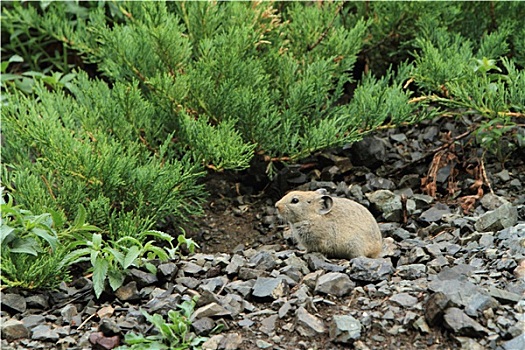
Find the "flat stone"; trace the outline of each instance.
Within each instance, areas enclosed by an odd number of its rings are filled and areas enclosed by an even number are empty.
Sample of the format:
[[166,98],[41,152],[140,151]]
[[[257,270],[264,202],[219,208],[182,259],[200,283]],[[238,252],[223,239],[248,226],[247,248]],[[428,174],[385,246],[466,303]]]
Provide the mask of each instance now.
[[203,267],[192,262],[188,261],[184,262],[181,269],[187,274],[194,275],[198,274],[204,271]]
[[350,272],[349,274],[352,279],[357,280],[368,282],[375,282],[379,281],[388,280],[393,273],[394,273],[394,269],[391,262],[390,258],[381,258],[375,259],[363,257],[359,257],[351,260],[350,263]]
[[348,344],[353,342],[361,337],[361,324],[358,320],[353,317],[349,315],[334,315],[330,324],[329,329],[329,333],[331,341],[338,343],[343,343]]
[[425,319],[430,326],[433,326],[442,323],[443,317],[445,311],[448,307],[450,303],[450,300],[447,295],[441,292],[436,292],[428,299],[425,305],[424,310]]
[[486,194],[481,198],[480,203],[485,209],[490,210],[494,210],[506,203],[508,203],[508,201],[504,198],[489,192],[489,193]]
[[355,288],[356,284],[352,281],[350,279],[348,275],[343,273],[337,272],[331,272],[323,275],[318,278],[315,288],[315,293],[322,293],[330,295],[334,295],[340,297],[348,294]]
[[278,318],[278,315],[272,315],[267,317],[261,321],[260,331],[268,335],[274,334],[275,330],[276,322]]
[[504,350],[512,350],[525,349],[525,338],[524,334],[520,334],[514,338],[505,342],[501,345],[501,349]]
[[266,277],[270,275],[267,271],[254,269],[252,268],[244,267],[240,267],[242,268],[239,268],[238,276],[240,280],[249,280],[256,279],[259,277]]
[[2,339],[6,339],[9,342],[19,339],[24,338],[28,338],[30,334],[28,327],[21,321],[13,319],[11,319],[2,323],[1,327],[1,331]]
[[230,263],[226,266],[225,270],[228,275],[236,274],[238,273],[240,268],[243,267],[246,263],[246,259],[240,255],[235,254],[231,259]]
[[407,293],[399,293],[390,297],[389,300],[396,303],[397,304],[404,307],[409,308],[413,307],[418,301],[419,300],[415,297],[414,297]]
[[69,324],[72,321],[73,317],[77,315],[78,313],[76,306],[72,304],[66,304],[68,305],[64,306],[60,312],[62,317],[65,322]]
[[517,294],[500,289],[490,286],[487,288],[488,294],[503,303],[516,303],[520,301],[520,300],[524,297]]
[[158,266],[157,268],[158,274],[160,274],[163,278],[168,279],[170,279],[174,277],[178,270],[178,268],[176,264],[171,262],[166,262],[168,263],[163,263]]
[[156,275],[149,272],[147,272],[137,269],[134,268],[129,271],[130,276],[136,281],[138,285],[142,287],[144,286],[148,286],[154,284],[158,282],[158,279]]
[[240,345],[242,344],[243,340],[242,336],[240,334],[236,333],[228,333],[224,335],[219,344],[219,348],[221,349],[228,350],[234,350],[241,349]]
[[235,292],[240,294],[244,297],[246,297],[250,294],[255,283],[254,280],[243,281],[241,280],[238,280],[230,282],[225,286],[225,290],[229,292]]
[[121,329],[114,320],[107,318],[103,318],[105,319],[102,319],[99,325],[98,330],[103,333],[105,337],[111,337],[115,335],[120,335],[121,333]]
[[49,297],[45,295],[41,294],[34,294],[36,295],[31,295],[25,298],[26,302],[28,308],[43,309],[47,309],[49,306]]
[[120,287],[115,291],[115,294],[119,300],[124,301],[136,301],[141,299],[140,295],[137,288],[137,282],[133,281],[132,281],[127,284]]
[[192,319],[197,319],[205,317],[213,317],[230,316],[231,314],[229,311],[222,306],[216,303],[211,303],[196,309],[192,316]]
[[255,267],[255,268],[260,270],[271,271],[276,265],[275,256],[270,253],[271,252],[265,251],[260,251],[252,257],[249,261],[249,263]]
[[202,317],[192,322],[192,327],[196,334],[200,336],[206,336],[212,331],[215,326],[215,322],[211,318],[207,317]]
[[35,327],[36,326],[43,324],[45,321],[45,317],[42,315],[28,315],[21,320],[28,329],[31,329]]
[[299,307],[296,313],[296,328],[297,332],[303,336],[309,337],[313,337],[322,334],[326,332],[326,328],[322,320],[315,316],[308,313],[304,307]]
[[404,279],[409,280],[413,280],[426,276],[426,265],[424,264],[410,264],[408,265],[402,265],[397,267],[396,270],[396,275]]
[[287,283],[284,279],[280,278],[276,278],[258,277],[253,288],[252,295],[257,298],[261,298],[263,299],[270,298],[275,300],[281,297],[287,293],[289,288]]
[[445,204],[441,203],[436,203],[434,206],[425,211],[420,215],[419,220],[429,223],[436,222],[442,219],[444,215],[449,215],[451,212],[450,208]]
[[431,331],[429,326],[425,320],[425,318],[423,317],[418,317],[413,323],[413,327],[418,330],[422,333],[429,334]]
[[60,338],[57,332],[49,326],[47,325],[40,325],[33,328],[32,331],[31,339],[33,340],[48,341],[56,342]]
[[467,315],[461,310],[452,306],[451,308],[447,309],[443,317],[444,321],[444,325],[453,332],[461,336],[478,337],[482,337],[488,335],[488,330],[476,321],[471,318]]
[[0,302],[3,310],[10,312],[18,313],[22,313],[26,311],[27,305],[26,301],[24,297],[18,294],[10,293],[3,294],[3,292],[0,296]]
[[344,267],[334,264],[325,261],[325,257],[318,253],[309,253],[304,256],[304,258],[308,264],[311,271],[315,271],[322,270],[333,272],[340,272],[344,271]]
[[261,349],[265,349],[269,348],[273,346],[272,344],[261,339],[257,339],[256,342],[256,346]]
[[119,336],[113,336],[109,337],[105,336],[102,332],[94,332],[96,333],[91,333],[89,336],[89,341],[93,346],[93,348],[97,349],[106,349],[108,350],[116,348],[120,343],[120,339]]
[[496,209],[488,212],[479,217],[474,225],[475,229],[480,232],[497,231],[514,226],[517,222],[518,218],[518,213],[517,208],[510,203],[505,203]]

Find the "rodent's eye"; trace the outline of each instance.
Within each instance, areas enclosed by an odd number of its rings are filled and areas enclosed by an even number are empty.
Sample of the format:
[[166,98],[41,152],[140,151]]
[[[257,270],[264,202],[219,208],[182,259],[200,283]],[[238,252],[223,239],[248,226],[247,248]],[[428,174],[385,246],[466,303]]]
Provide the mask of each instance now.
[[294,197],[293,199],[292,197],[291,203],[294,204],[298,203],[299,201],[300,200],[296,197]]

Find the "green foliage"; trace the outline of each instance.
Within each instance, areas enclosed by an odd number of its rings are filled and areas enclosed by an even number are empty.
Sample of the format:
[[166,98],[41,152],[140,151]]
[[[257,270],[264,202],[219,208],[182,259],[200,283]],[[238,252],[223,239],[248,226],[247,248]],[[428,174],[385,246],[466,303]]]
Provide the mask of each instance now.
[[[96,297],[100,297],[106,286],[106,281],[114,292],[122,285],[130,267],[138,267],[145,266],[151,273],[156,273],[156,267],[147,260],[158,259],[163,262],[178,255],[181,244],[185,244],[192,253],[198,245],[183,235],[179,236],[177,246],[172,245],[173,237],[161,231],[149,230],[141,233],[137,237],[125,236],[115,241],[104,241],[100,233],[95,233],[89,236],[73,234],[73,239],[69,246],[69,253],[64,257],[64,261],[69,265],[84,261],[90,261],[93,271],[93,285]],[[168,247],[159,247],[155,239],[168,243]]]
[[65,258],[68,250],[64,243],[67,236],[73,234],[79,234],[96,230],[98,228],[80,222],[78,217],[72,226],[67,229],[63,227],[65,221],[61,214],[57,212],[35,215],[31,212],[14,205],[12,197],[8,194],[8,202],[4,201],[2,195],[1,202],[0,244],[2,261],[0,278],[7,287],[20,287],[28,289],[43,288],[56,288],[61,282],[70,280],[68,269],[70,265]]
[[154,326],[157,333],[152,335],[146,336],[140,334],[130,333],[125,335],[124,341],[127,345],[117,348],[122,350],[127,349],[198,349],[201,344],[208,339],[205,337],[199,337],[190,332],[191,323],[190,318],[194,311],[196,300],[186,300],[181,304],[177,306],[181,311],[173,310],[168,311],[167,322],[161,315],[157,314],[151,315],[144,311],[142,312],[146,318],[146,320]]

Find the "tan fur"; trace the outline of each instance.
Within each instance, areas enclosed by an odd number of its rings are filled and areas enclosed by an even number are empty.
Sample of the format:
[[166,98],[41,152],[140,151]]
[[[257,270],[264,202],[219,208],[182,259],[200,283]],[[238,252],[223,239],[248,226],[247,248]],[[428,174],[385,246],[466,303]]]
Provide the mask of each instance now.
[[374,258],[380,255],[382,248],[382,236],[377,223],[369,211],[362,205],[346,198],[331,197],[323,190],[316,191],[292,191],[279,200],[275,205],[282,217],[289,222],[293,235],[305,246],[309,252],[320,252],[330,258],[341,258],[350,259],[360,256],[364,256]]

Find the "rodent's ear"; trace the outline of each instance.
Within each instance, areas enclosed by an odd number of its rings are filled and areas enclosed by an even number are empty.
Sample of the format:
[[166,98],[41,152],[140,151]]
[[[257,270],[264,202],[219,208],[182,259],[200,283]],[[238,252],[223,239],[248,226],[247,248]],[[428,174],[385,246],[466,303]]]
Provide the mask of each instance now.
[[333,199],[329,196],[327,195],[323,195],[320,199],[320,206],[319,213],[322,215],[328,214],[331,210],[333,205]]
[[326,189],[324,188],[320,188],[315,191],[315,192],[322,195],[328,195],[328,193]]

